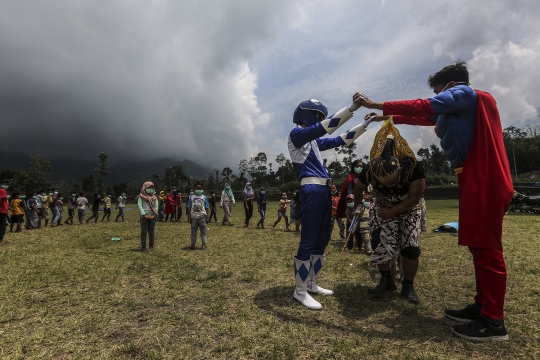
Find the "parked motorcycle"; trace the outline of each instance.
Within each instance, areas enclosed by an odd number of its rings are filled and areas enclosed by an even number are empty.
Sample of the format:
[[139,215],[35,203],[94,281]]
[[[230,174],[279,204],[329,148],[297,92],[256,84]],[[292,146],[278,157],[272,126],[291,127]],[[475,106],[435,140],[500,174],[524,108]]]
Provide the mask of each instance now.
[[540,195],[532,196],[514,191],[514,195],[505,214],[507,214],[510,212],[516,212],[529,213],[540,214]]

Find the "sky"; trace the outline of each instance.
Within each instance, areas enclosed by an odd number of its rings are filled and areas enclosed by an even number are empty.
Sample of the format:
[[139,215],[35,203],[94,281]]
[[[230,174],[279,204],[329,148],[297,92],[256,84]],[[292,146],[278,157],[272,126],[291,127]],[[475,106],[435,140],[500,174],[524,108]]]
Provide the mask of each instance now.
[[[178,160],[188,159],[210,168],[237,167],[240,161],[264,151],[271,162],[280,153],[288,154],[286,143],[295,107],[303,100],[314,98],[327,105],[331,114],[348,105],[355,91],[363,91],[374,101],[431,97],[433,93],[426,83],[428,76],[459,58],[468,62],[472,87],[490,92],[497,100],[504,127],[539,124],[540,89],[540,2],[536,0],[448,0],[443,2],[424,0],[335,0],[331,1],[233,0],[182,1],[178,0],[111,0],[104,2],[85,0],[18,1],[0,0],[0,122],[3,129],[0,144],[0,150],[44,155],[48,158],[78,158],[95,161],[98,152],[108,152],[110,161],[167,158]],[[414,151],[438,142],[432,128],[399,126]],[[372,124],[357,143],[359,157],[368,153],[380,124]],[[334,136],[361,122],[367,110],[361,108]],[[327,150],[322,157],[334,161],[335,153]]]

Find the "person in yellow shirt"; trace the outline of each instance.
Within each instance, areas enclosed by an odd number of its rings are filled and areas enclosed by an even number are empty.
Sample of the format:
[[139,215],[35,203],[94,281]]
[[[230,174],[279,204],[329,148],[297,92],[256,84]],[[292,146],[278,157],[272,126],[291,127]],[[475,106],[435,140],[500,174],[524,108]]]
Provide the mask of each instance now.
[[102,200],[102,201],[104,204],[103,212],[104,214],[101,220],[101,222],[104,222],[105,217],[107,217],[107,222],[111,221],[110,220],[111,210],[111,202],[112,194],[109,192]]
[[9,207],[11,214],[11,219],[10,232],[13,232],[13,228],[16,223],[17,227],[15,232],[22,232],[22,225],[24,221],[24,206],[25,208],[24,201],[21,199],[23,198],[18,192],[14,192],[12,195]]
[[44,220],[45,218],[45,222],[44,227],[47,227],[51,216],[50,206],[53,202],[52,197],[53,194],[52,191],[49,191],[48,196],[46,192],[42,193],[43,200],[42,201],[42,214]]

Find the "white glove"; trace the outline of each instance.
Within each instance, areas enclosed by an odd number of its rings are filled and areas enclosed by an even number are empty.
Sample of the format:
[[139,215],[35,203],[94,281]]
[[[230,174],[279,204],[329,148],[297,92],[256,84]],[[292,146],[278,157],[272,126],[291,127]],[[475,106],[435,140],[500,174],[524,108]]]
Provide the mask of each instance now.
[[375,117],[368,117],[370,118],[366,119],[362,125],[363,127],[367,129],[368,125],[372,122]]
[[353,102],[348,108],[351,112],[353,112],[357,110],[361,107],[361,104],[357,104]]

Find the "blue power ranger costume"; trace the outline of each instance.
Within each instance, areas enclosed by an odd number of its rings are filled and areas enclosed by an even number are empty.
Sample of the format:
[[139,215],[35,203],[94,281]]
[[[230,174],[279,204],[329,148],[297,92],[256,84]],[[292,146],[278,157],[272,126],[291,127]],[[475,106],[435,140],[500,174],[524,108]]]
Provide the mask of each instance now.
[[334,138],[320,138],[327,134],[331,134],[353,116],[353,112],[359,107],[355,104],[342,109],[333,115],[327,118],[328,112],[327,107],[317,100],[312,99],[301,102],[294,112],[293,122],[299,125],[290,132],[288,143],[288,148],[298,179],[301,183],[299,195],[302,221],[301,239],[297,254],[294,259],[294,268],[296,287],[293,297],[305,306],[311,309],[321,309],[322,305],[310,296],[308,292],[324,295],[332,295],[333,291],[319,287],[316,283],[316,277],[323,265],[324,252],[330,238],[331,224],[331,196],[329,184],[330,179],[319,152],[343,145],[349,145],[366,131],[369,120],[357,126]]

